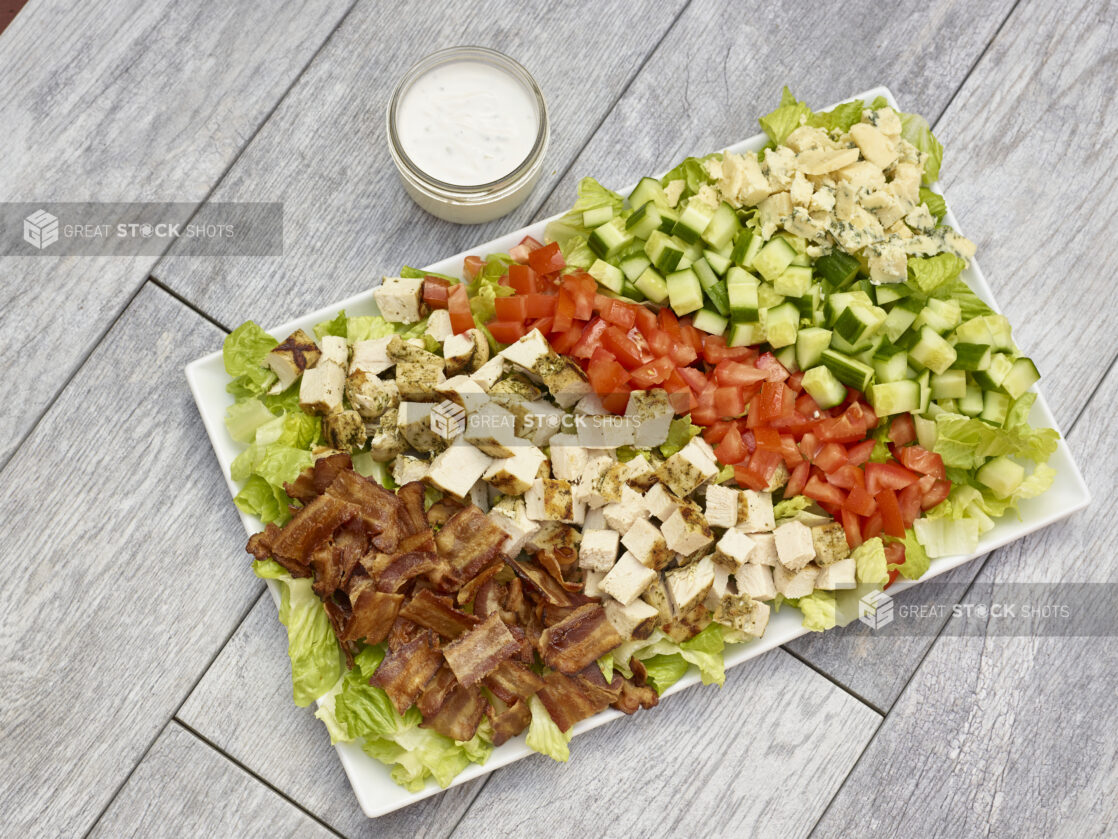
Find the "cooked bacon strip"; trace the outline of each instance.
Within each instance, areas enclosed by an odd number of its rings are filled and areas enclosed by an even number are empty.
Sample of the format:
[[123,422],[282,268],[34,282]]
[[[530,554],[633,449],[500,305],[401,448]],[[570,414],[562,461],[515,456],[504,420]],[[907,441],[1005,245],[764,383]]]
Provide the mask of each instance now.
[[514,559],[507,559],[508,563],[522,580],[528,585],[529,589],[552,605],[559,606],[570,606],[574,602],[570,594],[554,578],[538,565]]
[[519,648],[513,659],[527,665],[532,665],[535,661],[535,645],[529,641],[527,634],[524,628],[516,624],[510,624],[506,621],[509,631],[517,641]]
[[397,547],[398,553],[406,553],[416,551],[436,552],[436,547],[434,539],[434,532],[430,528],[426,528],[421,531],[404,537],[401,539]]
[[506,586],[490,578],[480,587],[473,601],[473,610],[475,615],[482,618],[501,611],[501,602]]
[[413,595],[401,609],[400,615],[418,625],[433,630],[446,639],[455,639],[472,629],[481,622],[479,618],[457,610],[452,607],[450,598],[443,598],[436,595],[431,590],[424,589]]
[[579,721],[590,717],[604,709],[608,705],[593,700],[584,693],[573,679],[561,673],[553,671],[546,674],[544,678],[545,685],[537,694],[552,718],[561,731],[567,732],[572,725]]
[[437,557],[433,552],[415,551],[398,555],[382,570],[377,579],[377,586],[379,590],[389,592],[397,592],[408,582],[416,577],[430,573],[437,567]]
[[[534,558],[548,573],[556,583],[569,592],[577,592],[582,590],[583,586],[581,582],[575,581],[568,581],[564,579],[563,572],[557,551],[545,550],[535,554]],[[574,559],[577,560],[577,553],[573,553]]]
[[406,534],[415,534],[430,529],[424,509],[425,486],[420,482],[416,481],[401,486],[397,491],[397,496],[401,503],[400,521]]
[[293,482],[285,482],[283,486],[287,495],[305,505],[322,493],[315,488],[313,475],[314,471],[312,466],[303,471]]
[[641,708],[650,709],[658,704],[659,697],[655,690],[646,684],[647,670],[641,661],[634,657],[630,659],[630,668],[633,674],[632,679],[623,679],[621,695],[611,704],[616,708],[627,714],[632,714]]
[[311,576],[310,568],[304,562],[297,562],[285,557],[276,556],[274,552],[274,544],[283,532],[273,523],[268,523],[264,531],[259,532],[250,537],[246,549],[256,559],[260,560],[273,559],[288,571],[293,577],[302,578]]
[[436,637],[430,631],[423,631],[420,635],[394,649],[390,650],[370,680],[370,684],[384,689],[398,712],[402,714],[414,703],[423,688],[438,669],[443,659]]
[[603,705],[607,705],[617,700],[622,693],[624,680],[619,673],[614,672],[610,683],[606,682],[600,668],[595,662],[572,676],[581,691],[587,695],[591,701]]
[[386,638],[394,623],[404,599],[404,595],[379,592],[371,580],[363,579],[351,586],[349,594],[351,605],[351,614],[339,636],[341,641],[356,641],[364,639],[367,644],[378,644]]
[[424,688],[416,703],[417,707],[424,718],[434,716],[443,705],[449,695],[459,684],[448,666],[444,663]]
[[490,566],[501,562],[502,556],[501,546],[507,537],[478,507],[468,506],[452,516],[435,536],[436,546],[442,565],[432,582],[447,591],[454,591]]
[[402,505],[396,495],[370,480],[364,478],[352,470],[345,470],[338,473],[323,497],[333,497],[356,506],[370,535],[373,546],[384,552],[394,552],[402,534],[399,516]]
[[543,660],[549,666],[564,673],[573,674],[593,663],[600,657],[621,644],[623,640],[609,621],[603,608],[597,603],[588,603],[578,608],[562,621],[543,630],[540,637],[539,646]]
[[398,649],[427,632],[425,628],[421,627],[405,618],[398,616],[391,629],[387,641],[387,645],[390,650]]
[[487,709],[493,729],[493,745],[499,746],[516,736],[526,729],[531,721],[531,711],[527,701],[518,701],[502,712],[496,714],[491,707]]
[[520,645],[497,614],[492,614],[485,620],[453,642],[446,645],[443,652],[449,665],[462,685],[474,686],[483,678],[495,670],[497,666],[517,653]]
[[470,740],[475,734],[488,705],[488,701],[477,686],[468,687],[458,684],[449,694],[440,708],[432,717],[426,717],[420,727],[431,729],[442,735],[458,741]]
[[338,528],[359,514],[358,508],[341,499],[326,494],[316,498],[306,506],[296,512],[292,518],[272,542],[273,556],[287,568],[287,561],[305,567],[312,552],[323,542],[330,538]]
[[334,535],[333,539],[322,543],[311,554],[308,563],[315,575],[314,590],[322,598],[329,597],[336,590],[344,587],[354,568],[368,547],[368,541],[365,530],[360,518],[356,517],[341,526]]
[[530,670],[526,665],[517,661],[512,660],[504,662],[484,679],[484,684],[498,697],[507,704],[511,704],[520,699],[526,699],[540,690],[544,683],[543,679]]
[[432,527],[440,527],[446,524],[449,519],[463,509],[464,505],[450,498],[444,498],[434,503],[427,511],[426,514],[428,525]]
[[339,452],[316,460],[312,468],[312,476],[314,489],[317,494],[323,494],[333,482],[339,473],[353,469],[352,459],[348,453]]
[[[464,605],[475,600],[477,595],[486,582],[493,578],[496,574],[500,572],[503,566],[500,564],[494,564],[480,573],[461,587],[456,596],[457,601],[459,605]],[[475,614],[479,614],[475,608]]]

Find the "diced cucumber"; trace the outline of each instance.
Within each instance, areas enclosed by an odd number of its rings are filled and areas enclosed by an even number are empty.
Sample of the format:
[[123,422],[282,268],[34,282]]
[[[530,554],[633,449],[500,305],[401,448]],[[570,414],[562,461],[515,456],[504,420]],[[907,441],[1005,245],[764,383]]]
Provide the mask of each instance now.
[[676,314],[681,316],[698,310],[702,307],[703,297],[701,285],[694,271],[690,269],[686,269],[667,274],[666,280],[668,295],[671,307]]
[[659,181],[650,177],[643,177],[628,197],[630,207],[636,209],[650,202],[654,203],[657,207],[668,208],[670,207],[666,194]]
[[931,400],[931,393],[930,378],[932,374],[929,370],[924,370],[916,380],[918,384],[920,397],[919,398],[919,405],[917,412],[923,414],[929,407]]
[[874,293],[875,300],[878,306],[884,306],[910,296],[913,292],[905,283],[887,283],[881,285],[875,286]]
[[651,234],[659,229],[662,219],[659,211],[654,202],[650,201],[634,211],[626,221],[626,230],[639,239],[647,240]]
[[873,364],[876,381],[884,383],[905,380],[908,376],[908,353],[893,346],[887,353],[875,353]]
[[604,259],[608,259],[616,255],[635,240],[633,235],[624,230],[624,221],[620,218],[613,218],[608,222],[594,229],[588,238],[588,245],[597,256]]
[[1015,360],[1011,369],[1001,383],[1001,387],[1012,399],[1017,399],[1039,380],[1040,375],[1033,361],[1025,356]]
[[587,271],[599,284],[615,293],[621,293],[625,277],[621,269],[598,258]]
[[976,418],[982,411],[984,406],[983,391],[977,384],[968,381],[963,398],[959,398],[958,403],[959,413]]
[[957,400],[949,399],[945,399],[931,404],[927,413],[928,416],[933,418],[939,413],[945,412],[959,414],[961,411],[958,406]]
[[948,369],[956,359],[955,349],[945,339],[929,326],[924,326],[919,333],[919,339],[909,351],[909,357],[934,373],[942,373]]
[[679,219],[673,229],[673,234],[685,242],[691,244],[699,242],[704,231],[710,223],[716,210],[704,201],[695,197],[688,200],[686,205],[680,214]]
[[781,238],[788,242],[796,253],[802,255],[806,253],[807,244],[805,239],[786,230],[783,230],[775,234],[775,238]]
[[653,265],[659,272],[666,274],[676,270],[683,255],[683,249],[670,237],[661,231],[654,231],[645,244],[644,250]]
[[970,343],[990,346],[994,345],[994,339],[984,317],[980,316],[961,323],[956,329],[955,338],[958,343]]
[[775,348],[790,346],[796,342],[799,320],[799,312],[795,305],[789,302],[785,302],[775,307],[764,310],[763,318],[766,340]]
[[758,286],[758,297],[759,307],[763,309],[777,306],[784,302],[784,297],[776,292],[769,283],[761,282]]
[[703,308],[694,315],[692,323],[696,329],[715,335],[722,335],[726,331],[728,324],[728,319],[709,309]]
[[956,369],[950,369],[941,374],[936,374],[931,377],[931,397],[937,400],[944,399],[960,399],[965,396],[967,386],[966,375],[964,371]]
[[720,282],[720,279],[711,267],[704,257],[703,257],[692,263],[691,267],[698,277],[701,285],[705,290]]
[[869,388],[869,402],[878,416],[884,416],[901,413],[919,413],[920,401],[920,385],[916,382],[911,380],[874,384]]
[[927,325],[943,336],[958,326],[961,318],[961,307],[957,300],[943,300],[932,298],[927,303],[914,324],[914,328],[920,328]]
[[813,284],[805,295],[798,297],[792,299],[799,311],[802,318],[813,322],[816,311],[820,308],[821,294],[821,287],[817,284]]
[[1007,355],[1000,353],[993,353],[989,365],[985,370],[977,370],[972,373],[974,380],[986,391],[999,389],[1013,367],[1013,362]]
[[1001,497],[1008,498],[1019,488],[1025,477],[1025,470],[1021,465],[1004,456],[990,459],[977,470],[976,477],[979,482],[988,487]]
[[821,279],[835,289],[841,289],[853,281],[858,272],[860,265],[856,258],[844,252],[836,250],[815,260],[814,269]]
[[797,363],[795,355],[795,346],[787,346],[774,351],[774,356],[785,368],[794,373],[800,370]]
[[661,304],[668,298],[668,288],[664,277],[653,268],[649,267],[633,282],[634,286],[647,298],[654,303]]
[[702,238],[714,248],[719,249],[732,242],[740,229],[741,225],[736,213],[730,205],[724,202],[715,211],[708,225],[702,232]]
[[874,377],[874,369],[868,365],[834,349],[828,348],[822,352],[821,359],[824,365],[842,382],[862,392],[866,391]]
[[748,270],[753,270],[756,257],[764,245],[764,241],[758,233],[748,228],[743,228],[736,237],[734,248],[731,254],[731,261],[736,265]]
[[629,257],[621,261],[618,266],[622,271],[625,277],[630,283],[635,282],[638,277],[651,265],[650,260],[642,253]]
[[759,281],[754,277],[735,265],[728,271],[726,282],[731,317],[736,322],[757,322],[759,318],[758,293]]
[[764,339],[764,330],[758,322],[730,323],[727,345],[732,347],[751,346],[762,343]]
[[929,419],[919,415],[913,415],[918,444],[923,448],[933,452],[938,433],[934,419]]
[[731,258],[716,251],[708,250],[704,250],[704,256],[711,267],[715,272],[721,276],[726,275],[732,264]]
[[875,306],[864,306],[853,304],[844,309],[835,320],[833,327],[835,332],[852,344],[858,345],[862,340],[873,336],[886,320],[888,314],[882,309]]
[[802,379],[802,387],[815,401],[821,409],[827,409],[841,404],[846,399],[846,387],[827,366],[816,366],[806,371]]
[[830,330],[816,327],[808,327],[798,331],[796,342],[796,359],[800,370],[807,370],[820,364],[823,351],[829,347],[831,336]]
[[659,211],[661,216],[661,220],[660,231],[666,234],[671,234],[677,221],[678,223],[679,214],[677,210],[666,207],[659,207]]
[[806,266],[790,265],[773,282],[773,287],[776,292],[785,296],[800,298],[807,294],[812,285],[812,269]]
[[990,345],[978,343],[955,343],[957,357],[953,367],[966,371],[975,371],[988,369],[992,354]]
[[721,317],[728,317],[730,314],[730,307],[727,288],[724,280],[718,280],[714,285],[704,289],[704,294]]
[[795,257],[797,252],[785,238],[775,237],[763,246],[753,260],[753,267],[765,279],[771,282],[781,275],[790,264]]
[[632,283],[627,279],[623,283],[621,293],[623,297],[636,302],[643,302],[648,298]]
[[592,229],[608,222],[613,216],[613,207],[607,206],[592,208],[584,211],[582,219],[584,227]]
[[860,290],[841,292],[835,292],[828,295],[824,304],[824,313],[829,323],[833,324],[847,307],[858,304],[867,307],[873,306],[872,298]]
[[895,342],[910,329],[919,314],[898,303],[891,308],[881,328],[891,341]]
[[977,416],[980,420],[1000,428],[1004,424],[1011,402],[1010,398],[1006,394],[995,391],[986,391],[983,395],[983,411]]

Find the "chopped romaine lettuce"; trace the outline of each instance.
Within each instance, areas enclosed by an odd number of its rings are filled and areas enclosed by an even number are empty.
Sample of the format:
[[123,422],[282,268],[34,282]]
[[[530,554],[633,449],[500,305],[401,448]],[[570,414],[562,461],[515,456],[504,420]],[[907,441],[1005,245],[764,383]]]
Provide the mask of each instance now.
[[538,696],[534,695],[529,698],[529,706],[531,713],[531,721],[526,739],[526,745],[531,749],[560,762],[566,762],[569,758],[569,742],[571,738],[571,731],[564,733],[553,720]]
[[851,554],[855,561],[856,571],[856,580],[860,583],[875,585],[882,585],[888,581],[888,573],[884,548],[881,538],[876,537],[868,540],[853,550]]
[[939,253],[932,257],[920,258],[908,258],[908,280],[911,285],[925,294],[933,292],[943,284],[956,279],[964,268],[966,263],[962,258],[950,253]]
[[660,454],[665,458],[669,457],[682,449],[697,435],[701,432],[702,428],[691,423],[690,416],[676,417],[671,421],[666,441],[659,447]]
[[225,421],[226,427],[233,440],[243,443],[250,443],[254,441],[259,427],[275,419],[274,415],[260,399],[252,397],[248,397],[230,406],[226,412]]

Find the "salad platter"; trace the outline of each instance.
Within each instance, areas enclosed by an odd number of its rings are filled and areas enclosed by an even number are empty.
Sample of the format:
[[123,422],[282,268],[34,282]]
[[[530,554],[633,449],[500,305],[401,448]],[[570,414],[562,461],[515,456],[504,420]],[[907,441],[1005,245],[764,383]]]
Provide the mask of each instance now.
[[[697,184],[687,184],[696,170],[701,180],[723,172],[736,155],[756,159],[756,153],[765,149],[779,153],[795,126],[806,126],[816,117],[801,104],[786,96],[781,108],[761,122],[766,132],[729,147],[723,154],[679,167],[662,180],[667,187],[682,182],[674,202],[663,203],[659,195],[626,211],[591,205],[510,233],[414,273],[419,277],[442,279],[430,286],[434,297],[424,299],[431,309],[450,308],[435,301],[450,283],[450,297],[464,265],[469,273],[472,258],[479,271],[485,263],[476,256],[524,253],[525,241],[538,246],[561,238],[567,271],[575,265],[600,284],[593,311],[603,314],[614,305],[610,299],[659,303],[669,322],[692,324],[710,340],[705,349],[719,354],[708,358],[712,382],[688,387],[690,403],[671,402],[678,417],[673,418],[669,436],[651,441],[652,456],[631,451],[624,461],[611,454],[614,469],[644,457],[651,465],[646,482],[632,481],[634,498],[644,489],[651,495],[654,487],[667,486],[674,506],[661,513],[646,511],[639,517],[649,520],[660,518],[661,528],[652,528],[650,538],[665,539],[673,557],[665,562],[646,561],[646,547],[626,532],[638,526],[621,503],[610,498],[589,501],[589,508],[574,512],[583,499],[569,500],[564,512],[554,516],[545,513],[553,501],[545,495],[561,484],[579,485],[579,476],[564,480],[556,464],[556,478],[533,479],[510,491],[506,482],[503,495],[492,488],[502,486],[495,478],[476,504],[491,505],[490,520],[503,509],[510,509],[509,521],[526,510],[534,511],[530,523],[548,519],[582,527],[579,569],[552,574],[576,594],[574,603],[593,608],[609,619],[600,622],[612,640],[589,659],[589,668],[600,668],[604,685],[618,685],[633,694],[636,704],[625,705],[617,699],[567,721],[533,695],[522,704],[516,696],[506,697],[489,680],[485,720],[474,719],[465,737],[445,737],[433,732],[442,722],[424,715],[422,726],[415,707],[408,708],[415,696],[401,700],[390,685],[376,680],[385,652],[382,634],[372,644],[372,632],[341,644],[343,618],[334,616],[327,622],[322,601],[329,599],[317,589],[312,593],[309,573],[301,573],[301,566],[283,558],[272,547],[282,530],[278,526],[300,518],[300,507],[287,510],[300,472],[309,476],[316,461],[338,456],[348,469],[388,488],[387,498],[397,488],[406,489],[406,480],[391,480],[406,461],[419,468],[428,493],[425,501],[429,511],[439,509],[445,497],[449,514],[469,509],[476,496],[453,488],[453,469],[438,472],[439,460],[451,449],[431,445],[431,461],[403,454],[403,449],[374,457],[378,444],[373,423],[348,437],[333,419],[325,436],[321,419],[308,407],[307,382],[295,386],[298,376],[314,368],[320,353],[328,353],[331,345],[354,351],[360,341],[372,345],[370,327],[381,328],[386,318],[393,325],[383,335],[403,371],[407,352],[404,339],[414,342],[415,352],[424,353],[422,328],[418,332],[406,330],[420,318],[388,311],[398,302],[381,289],[380,308],[371,289],[269,330],[271,338],[249,323],[231,335],[224,351],[198,359],[186,368],[186,375],[225,478],[250,536],[262,530],[262,521],[269,521],[270,541],[256,536],[256,572],[266,578],[289,634],[296,702],[318,702],[318,716],[325,722],[363,811],[369,816],[379,816],[539,751],[565,761],[568,740],[640,707],[649,708],[668,696],[702,681],[721,683],[722,671],[811,631],[849,622],[852,602],[856,613],[858,598],[885,585],[891,595],[929,579],[1082,509],[1091,498],[1064,441],[1045,429],[1055,429],[1054,417],[1028,374],[1031,363],[1017,352],[1008,335],[1002,343],[990,342],[1006,369],[991,373],[991,346],[958,331],[967,328],[958,306],[946,295],[935,298],[935,279],[928,282],[929,294],[911,296],[921,298],[921,307],[911,306],[912,317],[896,330],[896,341],[879,337],[874,345],[862,344],[863,336],[888,329],[893,310],[899,312],[910,287],[922,288],[911,257],[907,273],[903,257],[899,276],[888,276],[891,269],[889,250],[879,247],[867,264],[850,265],[849,276],[825,294],[840,298],[851,294],[855,275],[870,275],[862,281],[868,296],[862,299],[850,298],[849,313],[825,311],[819,292],[815,292],[815,309],[792,311],[791,341],[779,339],[781,308],[811,297],[807,285],[789,294],[789,284],[799,282],[793,269],[798,261],[807,269],[804,282],[811,282],[813,267],[816,275],[827,272],[820,264],[832,252],[844,250],[820,232],[810,255],[809,236],[798,240],[784,227],[792,224],[793,211],[785,212],[779,222],[770,222],[761,211],[731,213],[727,223],[743,246],[738,253],[716,233],[703,237],[710,249],[689,252],[687,264],[670,253],[677,244],[681,251],[687,246],[686,214],[693,207],[697,213],[704,208]],[[767,466],[750,455],[764,450],[764,441],[772,437],[779,452],[778,434],[748,420],[749,415],[761,416],[758,402],[714,410],[713,403],[693,399],[705,386],[708,394],[728,390],[717,371],[735,371],[747,364],[755,368],[740,387],[749,402],[749,386],[763,387],[755,371],[779,370],[781,377],[761,375],[760,379],[779,381],[797,405],[830,406],[812,415],[836,421],[854,409],[870,419],[859,435],[840,447],[844,458],[826,471],[818,468],[828,455],[816,444],[810,456],[801,459],[805,436],[814,443],[817,429],[796,433],[795,449],[782,461],[778,456]],[[655,378],[655,361],[651,353],[628,366],[628,372],[603,384],[604,372],[627,347],[618,344],[616,353],[581,357],[590,374],[582,374],[578,384],[578,399],[564,399],[555,387],[550,388],[561,411],[599,400],[594,416],[627,415],[626,400],[616,403],[616,390],[630,399],[645,375],[651,376],[643,388],[674,398],[665,375]],[[921,251],[930,258],[920,263],[943,256],[966,266],[954,270],[964,289],[960,297],[971,312],[996,312],[994,299],[977,263],[972,259],[953,215],[945,204],[934,223],[929,223],[927,237],[939,232],[935,250]],[[491,311],[476,327],[493,325],[485,357],[517,359],[517,347],[525,347],[554,325],[561,313],[536,320],[532,330],[524,313],[519,323],[512,321],[510,303]],[[847,131],[860,123],[873,126],[885,111],[901,112],[890,92],[880,87],[858,95],[855,115],[846,117],[843,126]],[[290,381],[276,383],[276,375],[260,362],[264,354],[290,346],[303,347],[315,358],[294,371]],[[613,258],[626,244],[619,242],[615,248],[609,236],[623,237],[643,223],[637,211],[646,209],[655,215],[635,267]],[[487,721],[503,717],[499,712],[532,709],[526,731],[494,738]],[[706,534],[698,550],[690,550],[692,535],[669,529],[680,528],[681,511],[700,510],[699,500],[705,500],[710,527],[704,518],[699,529]],[[529,654],[525,667],[542,678],[558,671],[574,673],[570,668],[563,669],[556,651],[536,641],[542,659]],[[671,470],[689,451],[693,462],[706,462],[707,456],[716,474],[703,474],[694,487]],[[605,566],[586,560],[592,530],[596,537],[616,530]],[[889,513],[909,486],[914,486],[919,475],[924,489],[923,503],[916,497],[902,522],[899,507],[895,523]],[[532,376],[531,362],[522,364],[513,378],[538,398],[548,384],[546,377]],[[769,301],[769,321],[757,323],[757,288],[765,295],[772,285],[770,273],[785,293]],[[715,498],[733,492],[734,509],[743,513],[720,525],[713,509]],[[764,577],[762,590],[772,585],[775,572],[777,588],[764,595],[745,596],[746,570]],[[836,142],[830,153],[851,154],[851,160],[861,165],[874,151]],[[569,352],[578,360],[577,334],[563,344],[554,329],[549,340],[560,358]],[[445,644],[446,660],[462,685],[467,685],[464,664],[455,670],[457,640]],[[702,612],[703,619],[690,634],[680,630],[678,612]],[[700,574],[717,580],[700,584],[699,601],[683,606],[684,593]],[[853,498],[864,488],[863,481],[875,476],[870,499],[860,514]],[[772,269],[765,260],[781,255],[766,246],[775,241],[782,248],[791,243],[788,259]],[[347,389],[351,410],[340,411],[340,395],[334,408],[318,412],[327,415],[353,414],[360,395]],[[506,570],[503,578],[495,565],[500,561],[499,555],[492,562],[493,578],[520,589],[520,578]],[[329,660],[328,672],[296,672],[311,660]],[[437,575],[433,590],[457,596],[463,605],[463,592],[471,586],[439,587]],[[652,588],[661,585],[669,595],[666,605],[653,606]],[[472,637],[484,626],[471,614],[459,615],[472,628],[462,638]],[[928,202],[935,204],[939,192],[934,177],[925,178]],[[734,354],[736,348],[764,343],[770,349],[759,356],[757,352]],[[773,555],[766,571],[756,552],[767,544]],[[812,580],[804,590],[795,589],[800,571],[810,570]],[[389,717],[387,724],[363,719],[360,702],[371,702],[367,717]],[[791,130],[774,126],[776,114],[793,120]],[[654,579],[635,590],[630,583],[633,574]],[[742,536],[747,547],[739,557],[730,536]],[[821,350],[810,348],[810,337],[827,333]],[[769,516],[768,526],[748,519],[758,514],[753,505],[764,507],[759,516]],[[709,214],[701,217],[699,232],[716,226]],[[377,725],[397,726],[394,734],[371,733]],[[840,543],[835,554],[823,543],[837,534]],[[518,568],[519,543],[505,562]],[[806,553],[796,554],[795,539],[807,539]],[[846,131],[824,123],[834,137],[847,137]],[[911,153],[924,166],[927,152],[919,149]],[[818,115],[822,120],[839,113],[842,105]],[[591,255],[580,265],[580,252],[589,244]],[[965,410],[959,405],[978,399],[976,410]],[[682,420],[687,432],[681,440],[674,440]],[[405,384],[401,371],[397,377],[401,391],[416,385]],[[499,266],[507,272],[515,260],[507,257]],[[981,419],[991,430],[988,435],[973,423]],[[621,447],[630,450],[636,447],[632,439],[622,440]],[[771,174],[779,159],[774,155],[765,170]],[[1035,461],[1028,476],[1019,462]],[[977,385],[997,376],[985,393]],[[584,317],[579,330],[588,330],[594,321]],[[894,492],[887,476],[901,476]],[[473,444],[500,448],[499,440]],[[753,253],[743,258],[750,240],[755,240]],[[502,452],[496,459],[512,461],[511,452]],[[899,365],[900,375],[889,375],[890,365]],[[617,559],[619,534],[624,547],[621,559]],[[316,496],[309,492],[304,503],[309,508]],[[607,526],[601,510],[613,510]],[[640,185],[623,195],[642,195]],[[745,285],[725,281],[736,274]],[[949,318],[946,324],[937,327],[937,316]],[[773,426],[783,431],[791,427],[778,421]],[[920,223],[919,213],[912,217],[914,231]],[[921,205],[926,210],[925,189],[921,187]],[[282,452],[267,445],[282,441]],[[621,566],[628,561],[633,567],[622,574]],[[547,439],[540,440],[539,450],[547,450]],[[595,528],[584,522],[597,515]],[[950,353],[950,360],[941,362],[940,353]],[[559,461],[552,441],[551,460]],[[571,469],[589,468],[580,460]],[[742,288],[748,286],[753,291],[742,298]],[[672,237],[661,236],[659,231],[672,230]],[[770,252],[757,261],[760,248]],[[947,457],[948,469],[944,469],[941,450]],[[545,643],[552,624],[542,631]],[[859,387],[852,383],[866,371]],[[563,626],[569,612],[560,610]],[[277,348],[277,339],[292,336]],[[396,710],[387,703],[384,686]],[[772,492],[782,499],[772,505]],[[939,335],[951,336],[954,347]],[[455,519],[440,521],[444,529]],[[458,400],[472,414],[468,401]],[[819,582],[826,577],[833,582],[828,586]],[[466,371],[476,375],[482,365]],[[685,368],[690,360],[676,358]],[[315,574],[315,583],[321,583],[321,572]],[[835,236],[847,235],[837,226]],[[874,133],[864,129],[853,136]],[[709,273],[712,264],[723,269]],[[472,330],[453,329],[455,335]],[[504,530],[512,544],[512,530]],[[596,605],[600,600],[606,607],[604,612]],[[894,289],[886,296],[879,289]],[[392,657],[392,637],[387,642]],[[618,322],[625,323],[622,310]]]

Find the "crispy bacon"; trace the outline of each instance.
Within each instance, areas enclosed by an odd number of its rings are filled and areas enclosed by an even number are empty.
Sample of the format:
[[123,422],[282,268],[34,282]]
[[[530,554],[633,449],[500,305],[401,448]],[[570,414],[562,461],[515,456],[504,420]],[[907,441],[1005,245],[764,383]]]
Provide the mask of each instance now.
[[442,566],[432,581],[447,591],[454,591],[490,566],[499,563],[502,557],[501,547],[507,536],[476,506],[468,506],[452,516],[437,534],[435,540]]
[[397,491],[397,496],[401,503],[401,511],[400,518],[403,530],[407,534],[415,534],[430,529],[424,509],[425,486],[420,482],[415,481],[400,487]]
[[552,718],[561,731],[567,732],[572,725],[579,721],[590,717],[604,709],[607,705],[593,700],[582,691],[574,680],[559,672],[553,671],[545,674],[543,687],[537,694]]
[[542,678],[534,673],[523,663],[511,660],[504,662],[484,679],[484,684],[498,697],[507,704],[511,704],[520,699],[526,699],[540,690],[544,683]]
[[437,567],[437,557],[433,552],[415,551],[398,555],[382,570],[377,579],[377,586],[379,590],[389,592],[397,592],[412,579],[429,573]]
[[432,527],[440,527],[446,524],[447,521],[464,508],[462,504],[450,498],[444,498],[434,503],[427,511],[426,514],[428,525]]
[[501,611],[501,602],[505,593],[505,586],[490,578],[479,588],[473,602],[473,610],[475,615],[484,618]]
[[288,562],[306,567],[311,554],[321,543],[330,538],[338,528],[359,514],[358,508],[337,497],[325,495],[316,498],[297,512],[272,542],[273,556],[286,568]]
[[394,623],[404,599],[403,595],[378,591],[371,580],[363,579],[354,583],[350,590],[351,613],[338,638],[343,641],[356,641],[364,639],[368,644],[378,644],[386,638]]
[[428,590],[422,590],[410,598],[401,610],[400,614],[418,625],[431,629],[445,638],[454,639],[469,631],[481,622],[479,618],[457,610],[452,607],[450,598],[441,597]]
[[353,469],[352,461],[349,454],[341,452],[316,459],[312,469],[312,483],[315,494],[323,494],[333,482],[339,473]]
[[462,685],[475,686],[484,677],[494,671],[499,664],[515,655],[519,648],[519,642],[510,632],[498,614],[492,614],[485,620],[453,642],[446,645],[443,652],[449,665]]
[[470,740],[476,733],[479,724],[489,703],[477,686],[468,687],[458,684],[449,694],[440,708],[433,716],[426,717],[420,727],[429,728],[449,738],[460,741]]
[[310,569],[305,563],[274,555],[274,543],[283,532],[273,523],[268,523],[264,531],[259,532],[250,537],[246,549],[256,559],[260,560],[273,559],[288,571],[293,577],[304,578],[311,575]]
[[650,709],[658,704],[659,697],[655,690],[646,684],[647,670],[641,661],[634,657],[630,659],[630,668],[633,675],[632,679],[622,680],[621,695],[611,704],[616,708],[627,714],[632,714],[641,708]]
[[353,470],[339,471],[323,497],[332,497],[348,503],[359,509],[361,517],[371,537],[371,542],[378,550],[389,553],[395,551],[402,534],[402,527],[398,517],[402,504],[394,494],[374,482],[364,478]]
[[[568,592],[577,592],[583,589],[582,582],[565,580],[563,571],[559,559],[560,555],[556,551],[546,550],[535,554],[536,561],[546,570],[553,580]],[[577,560],[577,553],[574,553],[574,559]]]
[[542,658],[547,665],[563,673],[572,674],[595,662],[598,658],[621,644],[623,640],[609,621],[603,608],[596,602],[581,606],[560,622],[543,630],[540,637],[539,646]]
[[436,672],[443,660],[435,635],[428,631],[424,631],[413,639],[389,651],[371,679],[370,684],[384,689],[399,714],[403,714],[415,701],[426,684]]
[[531,711],[527,701],[518,701],[502,712],[496,714],[490,706],[488,710],[493,730],[493,745],[499,746],[518,735],[527,728],[531,721]]
[[409,643],[426,632],[424,628],[401,616],[398,616],[392,627],[386,640],[389,650],[395,650]]
[[552,605],[557,606],[570,606],[574,602],[570,594],[554,578],[538,565],[514,559],[507,559],[509,564],[529,589]]
[[418,699],[416,704],[424,718],[432,716],[438,712],[453,689],[459,685],[453,673],[444,662],[431,680],[427,683]]
[[624,680],[619,673],[614,672],[610,683],[606,682],[596,661],[572,676],[581,691],[589,697],[591,701],[597,704],[607,705],[617,700],[622,693]]
[[[482,587],[498,573],[500,572],[503,566],[500,564],[494,564],[483,571],[462,586],[457,593],[456,598],[459,605],[464,605],[474,600]],[[475,608],[475,614],[478,614],[477,609]]]
[[296,477],[294,481],[284,483],[284,491],[293,499],[305,505],[322,493],[314,487],[314,471],[313,466],[306,469]]

